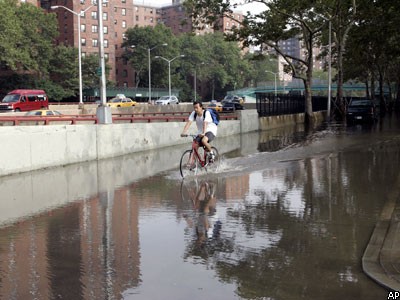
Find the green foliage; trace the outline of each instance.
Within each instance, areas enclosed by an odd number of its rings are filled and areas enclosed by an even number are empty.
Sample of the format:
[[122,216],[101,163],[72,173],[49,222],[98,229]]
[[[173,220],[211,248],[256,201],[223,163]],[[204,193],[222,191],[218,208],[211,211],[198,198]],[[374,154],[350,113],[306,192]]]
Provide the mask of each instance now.
[[[59,100],[76,96],[79,91],[78,58],[78,50],[72,47],[54,46],[55,39],[58,34],[56,14],[47,13],[42,9],[30,4],[19,4],[14,0],[0,0],[0,10],[3,14],[0,23],[0,66],[9,71],[6,76],[0,78],[2,94],[16,88],[36,88],[45,89],[51,100]],[[95,74],[99,64],[97,55],[91,55],[82,59],[83,87],[98,87],[100,78]],[[106,65],[106,74],[111,69]]]

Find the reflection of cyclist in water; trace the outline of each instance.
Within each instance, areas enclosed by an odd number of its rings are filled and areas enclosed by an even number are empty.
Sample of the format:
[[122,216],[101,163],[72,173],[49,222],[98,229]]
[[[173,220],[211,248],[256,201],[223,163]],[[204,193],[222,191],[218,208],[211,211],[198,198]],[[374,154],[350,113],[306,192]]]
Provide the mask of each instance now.
[[198,191],[195,195],[194,199],[192,199],[194,208],[196,213],[193,219],[185,215],[188,226],[195,229],[196,236],[196,240],[197,244],[202,245],[207,242],[208,239],[214,238],[218,236],[221,227],[221,223],[218,219],[216,212],[216,204],[215,185],[211,183],[206,182],[202,182]]

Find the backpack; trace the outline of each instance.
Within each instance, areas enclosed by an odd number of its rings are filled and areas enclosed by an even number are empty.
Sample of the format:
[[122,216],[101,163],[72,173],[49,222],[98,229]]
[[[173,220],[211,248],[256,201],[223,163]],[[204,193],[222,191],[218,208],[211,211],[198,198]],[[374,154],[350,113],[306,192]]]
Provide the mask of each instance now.
[[[205,115],[206,111],[209,111],[210,113],[214,124],[219,125],[220,121],[220,118],[218,112],[213,109],[209,108],[208,108],[204,110],[203,116],[203,120],[205,119]],[[194,119],[196,120],[197,115],[195,112]]]

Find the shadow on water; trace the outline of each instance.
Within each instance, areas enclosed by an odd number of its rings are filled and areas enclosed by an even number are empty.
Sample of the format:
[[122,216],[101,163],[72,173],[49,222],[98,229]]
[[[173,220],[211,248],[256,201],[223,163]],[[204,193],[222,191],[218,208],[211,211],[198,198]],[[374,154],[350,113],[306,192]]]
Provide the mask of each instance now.
[[[384,202],[384,197],[397,178],[400,149],[398,121],[388,120],[369,129],[362,126],[349,128],[338,124],[329,124],[310,132],[302,132],[301,127],[220,139],[218,147],[231,156],[239,156],[243,164],[258,166],[241,173],[234,172],[202,177],[192,181],[181,181],[176,170],[180,155],[187,145],[107,160],[1,178],[0,185],[2,192],[0,216],[3,225],[0,229],[0,299],[307,299],[383,299],[387,293],[362,273],[360,259]],[[271,156],[278,164],[268,164]],[[268,152],[256,153],[263,149]]]

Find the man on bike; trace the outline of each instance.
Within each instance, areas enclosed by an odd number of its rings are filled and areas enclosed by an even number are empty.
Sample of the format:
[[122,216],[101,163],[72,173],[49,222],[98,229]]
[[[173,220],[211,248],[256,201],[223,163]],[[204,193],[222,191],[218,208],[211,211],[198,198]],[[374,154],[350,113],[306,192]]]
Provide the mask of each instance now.
[[190,115],[188,120],[180,136],[186,136],[186,134],[193,121],[195,121],[197,126],[198,132],[198,136],[196,137],[197,147],[201,146],[205,146],[207,152],[211,161],[215,159],[215,155],[212,151],[210,143],[217,135],[217,125],[213,122],[212,117],[210,112],[204,109],[201,102],[197,101],[193,103],[194,111]]

